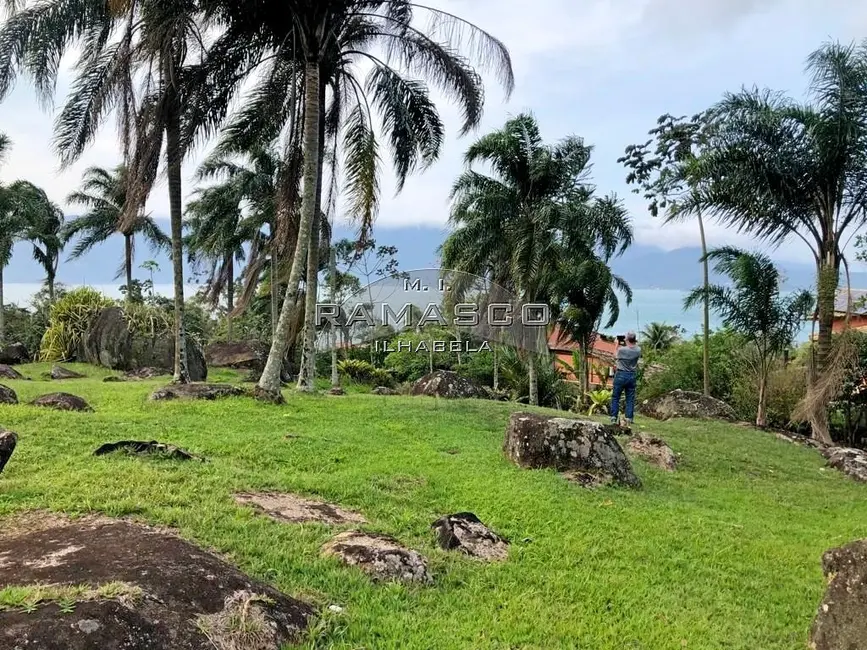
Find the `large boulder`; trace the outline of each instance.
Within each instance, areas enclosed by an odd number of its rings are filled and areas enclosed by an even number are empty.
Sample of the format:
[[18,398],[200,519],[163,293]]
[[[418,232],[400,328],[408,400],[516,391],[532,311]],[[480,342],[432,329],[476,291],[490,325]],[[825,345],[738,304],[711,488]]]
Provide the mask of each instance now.
[[91,517],[70,520],[39,513],[12,525],[0,532],[0,557],[9,558],[0,572],[0,588],[28,589],[47,584],[55,585],[62,608],[48,601],[25,607],[4,608],[0,613],[0,648],[43,650],[277,650],[303,641],[303,632],[315,612],[312,607],[252,578],[219,557],[165,531],[130,522]]
[[[118,307],[109,307],[102,310],[96,318],[85,336],[79,351],[80,360],[112,369],[128,371],[147,367],[174,368],[174,337],[170,335],[133,335],[122,309]],[[207,377],[207,367],[201,347],[191,338],[187,336],[186,345],[188,370],[192,381],[204,381]]]
[[187,384],[171,384],[155,391],[151,395],[151,400],[162,401],[178,399],[214,400],[229,397],[245,396],[249,394],[247,390],[228,384],[185,383]]
[[48,375],[53,380],[61,380],[85,378],[87,377],[85,375],[59,365],[54,365]]
[[474,513],[462,512],[443,517],[435,521],[432,526],[436,534],[439,546],[445,550],[454,550],[484,561],[498,561],[505,560],[508,555],[509,542],[487,527]]
[[518,412],[511,415],[505,435],[504,450],[508,457],[519,466],[532,469],[551,468],[560,471],[579,471],[611,478],[617,483],[631,487],[640,487],[640,481],[633,471],[631,464],[615,437],[617,427],[583,419],[571,419],[545,416],[527,412]]
[[679,417],[702,419],[719,419],[731,421],[736,419],[734,409],[724,402],[701,393],[677,389],[666,394],[643,401],[639,407],[639,412],[644,415],[655,419],[662,420]]
[[859,650],[867,647],[867,539],[862,539],[842,547],[829,550],[823,555],[822,562],[823,571],[828,581],[827,587],[812,627],[810,637],[810,649],[815,650]]
[[32,405],[63,411],[93,412],[92,408],[83,398],[67,393],[59,392],[43,395],[38,397],[31,402]]
[[16,447],[18,438],[14,432],[6,430],[0,429],[0,473],[2,473],[6,465],[13,453]]
[[6,364],[0,364],[0,378],[6,379],[21,380],[27,379],[23,375],[14,368]]
[[0,364],[13,365],[27,363],[30,361],[30,355],[25,345],[21,343],[14,343],[0,349]]
[[255,370],[261,372],[267,359],[270,347],[260,341],[243,341],[227,342],[215,342],[208,345],[205,351],[206,364],[210,367],[225,367],[234,369]]
[[408,583],[429,583],[431,579],[425,559],[416,551],[404,547],[394,538],[387,535],[354,531],[347,531],[337,535],[322,547],[322,555],[340,558],[345,564],[356,566],[376,580],[385,581],[396,581]]
[[18,398],[16,392],[11,388],[0,383],[0,404],[18,404]]
[[421,378],[414,383],[411,390],[412,395],[421,395],[445,398],[488,398],[488,393],[480,386],[471,380],[461,376],[451,371],[437,370]]
[[627,442],[627,450],[635,455],[643,457],[646,461],[666,471],[673,471],[677,468],[678,458],[676,454],[666,442],[660,438],[642,434],[638,434],[630,438]]
[[863,450],[854,448],[834,447],[826,447],[819,450],[827,460],[829,466],[838,470],[856,480],[862,482],[867,482],[867,453]]

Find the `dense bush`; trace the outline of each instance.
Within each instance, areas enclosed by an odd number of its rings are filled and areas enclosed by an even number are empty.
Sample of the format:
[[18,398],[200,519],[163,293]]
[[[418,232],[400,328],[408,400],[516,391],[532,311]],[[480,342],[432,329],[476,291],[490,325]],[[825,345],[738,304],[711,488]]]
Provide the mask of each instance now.
[[[539,399],[539,405],[565,410],[571,409],[575,406],[578,395],[576,389],[563,379],[563,375],[554,365],[553,361],[545,356],[539,356],[537,360],[537,379]],[[529,384],[528,369],[526,359],[513,348],[502,348],[500,356],[500,388],[509,392],[513,400],[525,403],[529,401]]]
[[[421,332],[409,331],[400,333],[389,341],[389,346],[395,350],[387,354],[384,360],[384,365],[401,381],[414,381],[434,370],[454,370],[459,363],[459,355],[451,351],[436,352],[431,349],[433,341],[448,341],[455,340],[454,333],[443,328],[433,327],[426,327]],[[418,347],[422,342],[426,342],[428,349],[417,351]],[[469,355],[463,353],[460,357],[468,360]]]
[[[668,351],[658,355],[648,355],[644,368],[639,379],[639,399],[648,399],[678,389],[701,392],[703,388],[703,346],[701,337],[697,335],[694,339],[674,344]],[[734,383],[743,372],[739,358],[739,352],[743,347],[743,340],[737,335],[727,330],[721,330],[711,334],[709,338],[710,388],[711,395],[728,403],[732,400]],[[657,366],[661,369],[648,371],[648,366]]]
[[354,359],[350,359],[339,362],[338,369],[340,373],[356,382],[378,386],[386,386],[390,387],[394,385],[394,378],[392,374],[384,369],[376,367],[366,361]]
[[101,310],[113,304],[112,300],[91,288],[84,287],[71,290],[53,304],[50,310],[49,325],[41,341],[39,357],[43,361],[57,361],[75,358],[80,342]]
[[[790,421],[795,407],[806,393],[807,374],[805,364],[796,361],[785,365],[781,363],[771,372],[767,389],[767,423],[769,427],[782,429],[797,428]],[[755,377],[750,373],[744,372],[737,377],[733,385],[731,403],[739,418],[749,422],[756,418],[758,387]]]

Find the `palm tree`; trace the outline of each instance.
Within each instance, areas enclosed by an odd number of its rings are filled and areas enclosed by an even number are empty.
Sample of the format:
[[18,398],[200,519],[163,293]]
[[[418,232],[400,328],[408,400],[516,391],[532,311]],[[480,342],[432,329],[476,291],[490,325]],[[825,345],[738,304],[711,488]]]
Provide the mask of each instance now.
[[227,303],[227,340],[233,340],[233,321],[235,306],[234,292],[235,286],[235,262],[242,263],[246,257],[244,247],[260,233],[254,221],[243,217],[241,207],[243,197],[230,181],[219,185],[197,190],[197,198],[187,205],[187,226],[190,232],[186,244],[190,261],[197,265],[208,264],[209,274],[207,284],[209,301],[216,306],[222,293],[226,291]]
[[77,259],[117,233],[124,237],[124,258],[118,274],[125,276],[128,295],[133,283],[132,271],[135,253],[135,236],[139,235],[145,238],[152,250],[168,249],[171,242],[151,216],[139,212],[135,220],[130,221],[124,217],[127,203],[127,168],[123,164],[110,171],[99,167],[91,167],[83,173],[81,189],[67,197],[67,203],[84,206],[87,212],[67,222],[62,230],[62,238],[65,243],[77,237],[78,241],[70,253],[69,259]]
[[62,229],[64,225],[64,214],[60,207],[51,201],[43,190],[31,185],[23,189],[29,196],[25,199],[32,207],[29,212],[28,219],[24,236],[32,245],[34,258],[43,268],[46,274],[45,281],[48,292],[49,304],[53,304],[55,299],[55,284],[61,253],[65,244],[62,235]]
[[[274,74],[266,75],[266,82],[275,88],[267,95],[271,117],[285,125],[287,88],[304,79],[298,93],[303,117],[300,142],[304,155],[302,171],[302,199],[292,266],[278,324],[267,363],[257,390],[262,397],[280,400],[280,369],[288,341],[287,335],[307,257],[318,237],[310,237],[321,209],[317,196],[322,194],[323,142],[328,133],[344,132],[343,178],[347,184],[352,211],[367,231],[378,201],[379,154],[373,126],[373,111],[378,111],[393,154],[400,184],[409,172],[432,163],[439,153],[443,130],[424,83],[407,80],[396,68],[431,81],[457,100],[464,113],[464,133],[479,122],[483,105],[482,80],[466,59],[453,49],[469,38],[470,53],[483,64],[495,68],[508,91],[513,85],[511,65],[505,47],[487,33],[450,14],[402,0],[327,0],[315,3],[304,0],[258,0],[241,4],[213,0],[214,10],[228,26],[230,38],[249,50],[253,43],[274,54]],[[427,33],[413,25],[413,11],[428,13],[435,19]],[[365,83],[358,79],[351,66],[362,59],[374,65]],[[331,87],[333,102],[325,111],[325,89]],[[315,290],[315,278],[308,272],[308,295]]]
[[[658,118],[656,127],[648,131],[652,139],[640,145],[631,145],[626,148],[625,155],[617,160],[631,170],[627,177],[627,182],[638,186],[633,192],[643,194],[648,201],[651,214],[655,217],[665,210],[665,224],[694,216],[698,226],[702,255],[699,261],[702,265],[704,291],[709,289],[710,281],[707,244],[701,204],[696,200],[702,180],[697,168],[697,160],[708,147],[710,121],[707,113],[696,115],[689,119],[665,114]],[[703,389],[705,395],[710,395],[710,309],[709,298],[703,301]]]
[[692,206],[711,210],[721,222],[775,245],[794,237],[805,243],[813,256],[817,271],[817,311],[818,333],[809,401],[817,406],[809,416],[815,438],[830,443],[827,405],[834,395],[815,396],[822,383],[817,379],[827,371],[831,352],[834,303],[846,244],[867,221],[867,40],[859,46],[828,43],[809,56],[807,64],[811,76],[808,101],[800,103],[770,90],[751,89],[730,94],[710,110],[713,121],[710,141],[698,168],[702,189]]
[[780,296],[780,273],[770,259],[763,254],[746,252],[733,247],[721,247],[708,252],[708,258],[716,263],[715,270],[728,276],[732,283],[731,287],[711,285],[707,292],[701,287],[694,289],[685,299],[685,307],[689,308],[703,301],[707,295],[712,308],[722,317],[724,325],[743,336],[748,343],[745,356],[756,378],[758,386],[756,426],[766,427],[766,408],[768,381],[773,364],[780,354],[791,345],[805,318],[813,308],[814,298],[808,291],[801,291],[785,297]]
[[[217,102],[210,104],[189,102],[192,87],[210,83],[223,86],[225,79],[211,79],[209,69],[192,58],[203,46],[200,3],[193,0],[113,0],[106,2],[49,0],[27,3],[12,14],[0,30],[0,99],[7,94],[21,70],[32,75],[39,97],[49,101],[54,93],[61,58],[71,49],[80,45],[83,52],[76,65],[77,76],[64,109],[57,115],[56,144],[64,166],[74,162],[92,140],[113,107],[117,106],[125,161],[128,171],[128,189],[123,217],[123,229],[133,228],[154,184],[164,141],[169,193],[175,302],[175,381],[187,381],[183,327],[182,198],[181,163],[210,114],[225,115],[226,106]],[[224,66],[232,66],[227,57],[222,57]]]
[[679,341],[684,329],[677,325],[672,325],[662,322],[651,322],[640,333],[641,342],[643,347],[655,352],[664,352],[671,348],[675,343]]
[[[573,265],[596,258],[593,250],[598,247],[606,260],[629,245],[633,236],[622,208],[614,198],[591,200],[593,189],[586,182],[591,149],[578,137],[569,137],[552,146],[543,143],[535,117],[523,114],[507,122],[503,128],[482,137],[467,150],[465,160],[469,168],[461,174],[453,187],[450,222],[454,229],[442,247],[442,263],[447,269],[484,276],[496,273],[500,284],[515,291],[523,303],[554,300],[556,279],[571,257]],[[527,352],[530,402],[538,405],[538,392],[535,347],[532,341]],[[494,172],[489,176],[472,169],[476,163],[483,163]]]

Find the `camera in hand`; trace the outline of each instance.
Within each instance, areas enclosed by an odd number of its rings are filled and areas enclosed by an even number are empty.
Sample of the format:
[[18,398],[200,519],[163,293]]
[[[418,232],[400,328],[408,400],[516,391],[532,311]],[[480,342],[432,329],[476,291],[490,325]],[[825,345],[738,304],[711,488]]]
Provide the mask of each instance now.
[[619,345],[625,345],[626,343],[626,336],[624,335],[617,335],[617,341]]

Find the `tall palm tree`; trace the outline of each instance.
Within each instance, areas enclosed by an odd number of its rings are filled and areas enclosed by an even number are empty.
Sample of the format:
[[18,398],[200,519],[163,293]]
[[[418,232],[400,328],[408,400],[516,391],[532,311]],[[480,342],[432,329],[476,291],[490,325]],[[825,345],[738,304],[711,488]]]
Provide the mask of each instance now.
[[[819,378],[827,371],[831,352],[834,303],[846,244],[867,221],[867,41],[859,45],[825,44],[807,58],[810,77],[808,101],[801,103],[769,90],[750,89],[728,95],[710,110],[714,122],[710,143],[698,169],[703,188],[693,205],[711,211],[721,222],[775,245],[794,238],[803,242],[812,253],[817,271],[817,309],[818,333],[811,393],[821,390]],[[814,393],[809,401],[817,406],[810,417],[814,437],[830,443],[827,404],[834,396],[817,399]]]
[[233,340],[233,321],[235,306],[234,294],[236,273],[235,262],[242,263],[246,257],[244,246],[259,234],[259,229],[253,220],[243,217],[241,207],[243,197],[232,183],[227,183],[197,190],[197,198],[187,205],[187,227],[189,231],[186,245],[190,261],[198,265],[206,264],[210,269],[207,283],[208,297],[212,305],[216,306],[224,290],[227,298],[227,340]]
[[[34,0],[17,9],[0,30],[0,99],[7,94],[21,70],[32,76],[39,96],[46,101],[53,96],[61,58],[78,45],[81,49],[72,90],[56,124],[56,145],[65,166],[76,160],[96,134],[112,108],[118,107],[125,163],[128,167],[128,192],[124,212],[125,227],[132,227],[145,203],[157,175],[160,156],[165,144],[170,210],[175,303],[175,381],[187,381],[183,327],[183,291],[181,162],[210,114],[224,115],[227,109],[222,103],[196,104],[189,101],[192,87],[209,84],[224,85],[225,79],[211,79],[210,70],[194,58],[203,48],[201,3],[194,0],[78,0]],[[227,68],[233,64],[223,55],[223,65]],[[244,50],[236,47],[236,55],[243,56]],[[210,47],[219,48],[219,40]]]
[[651,351],[658,352],[664,352],[671,348],[680,338],[683,330],[680,326],[668,324],[663,322],[650,322],[640,333],[642,346]]
[[[563,273],[559,264],[571,256],[574,265],[597,258],[593,250],[598,248],[605,260],[628,246],[633,236],[621,204],[614,198],[591,200],[593,189],[586,181],[591,149],[579,137],[569,137],[554,145],[544,145],[535,118],[527,113],[506,122],[503,128],[483,136],[468,149],[465,160],[469,168],[461,174],[453,187],[450,222],[454,229],[442,247],[444,267],[461,272],[489,276],[493,271],[500,276],[499,282],[515,291],[524,304],[555,299],[555,278]],[[537,361],[533,344],[527,349],[530,401],[538,405]],[[493,171],[490,176],[471,169],[476,163],[483,163]]]
[[62,209],[50,200],[43,189],[30,185],[25,187],[21,190],[28,195],[23,199],[31,206],[28,216],[24,236],[32,245],[34,258],[43,268],[46,274],[45,281],[48,292],[49,304],[53,304],[55,297],[55,282],[60,260],[60,256],[65,244],[62,234],[62,230],[64,226],[64,215]]
[[731,287],[711,285],[707,293],[703,287],[695,288],[685,299],[685,306],[690,307],[703,301],[707,295],[712,308],[722,317],[724,325],[742,335],[749,344],[745,356],[753,370],[758,386],[756,426],[765,427],[768,380],[774,362],[784,350],[790,346],[814,304],[814,297],[806,290],[783,297],[780,293],[781,275],[767,255],[747,252],[733,247],[723,247],[709,251],[708,258],[715,263],[715,270],[731,279]]
[[139,235],[145,238],[152,250],[168,249],[171,242],[151,216],[139,212],[133,221],[124,217],[127,203],[127,169],[123,164],[112,170],[96,167],[89,168],[83,174],[81,188],[67,197],[68,203],[85,207],[87,212],[66,223],[62,230],[63,241],[68,242],[75,238],[79,238],[70,254],[70,259],[77,259],[117,233],[124,237],[124,257],[118,274],[125,277],[128,296],[133,282],[132,272],[135,252],[135,236]]
[[[307,254],[316,238],[310,237],[321,208],[317,197],[322,187],[323,130],[344,130],[347,146],[343,149],[343,177],[347,183],[352,212],[367,229],[378,201],[378,145],[373,126],[373,111],[379,111],[393,154],[400,183],[411,170],[432,163],[439,153],[442,137],[441,125],[424,84],[407,80],[400,71],[429,80],[457,100],[464,113],[464,133],[479,122],[483,104],[482,79],[456,48],[466,41],[475,60],[496,70],[508,91],[514,83],[506,47],[487,33],[450,14],[402,0],[327,0],[313,4],[305,0],[255,0],[241,5],[213,0],[214,10],[228,26],[227,31],[235,42],[249,48],[252,42],[275,54],[275,70],[280,70],[285,82],[278,84],[272,75],[268,81],[278,88],[268,97],[282,97],[270,113],[278,118],[285,113],[286,87],[294,85],[299,77],[304,80],[299,95],[302,111],[303,189],[295,249],[287,289],[268,361],[257,389],[261,396],[279,400],[280,372],[301,278],[305,271]],[[414,25],[413,11],[430,14],[435,19],[426,33]],[[364,60],[374,66],[364,83],[351,68],[352,63]],[[326,86],[331,88],[334,101],[327,111],[324,104]],[[310,276],[311,290],[316,280]]]

